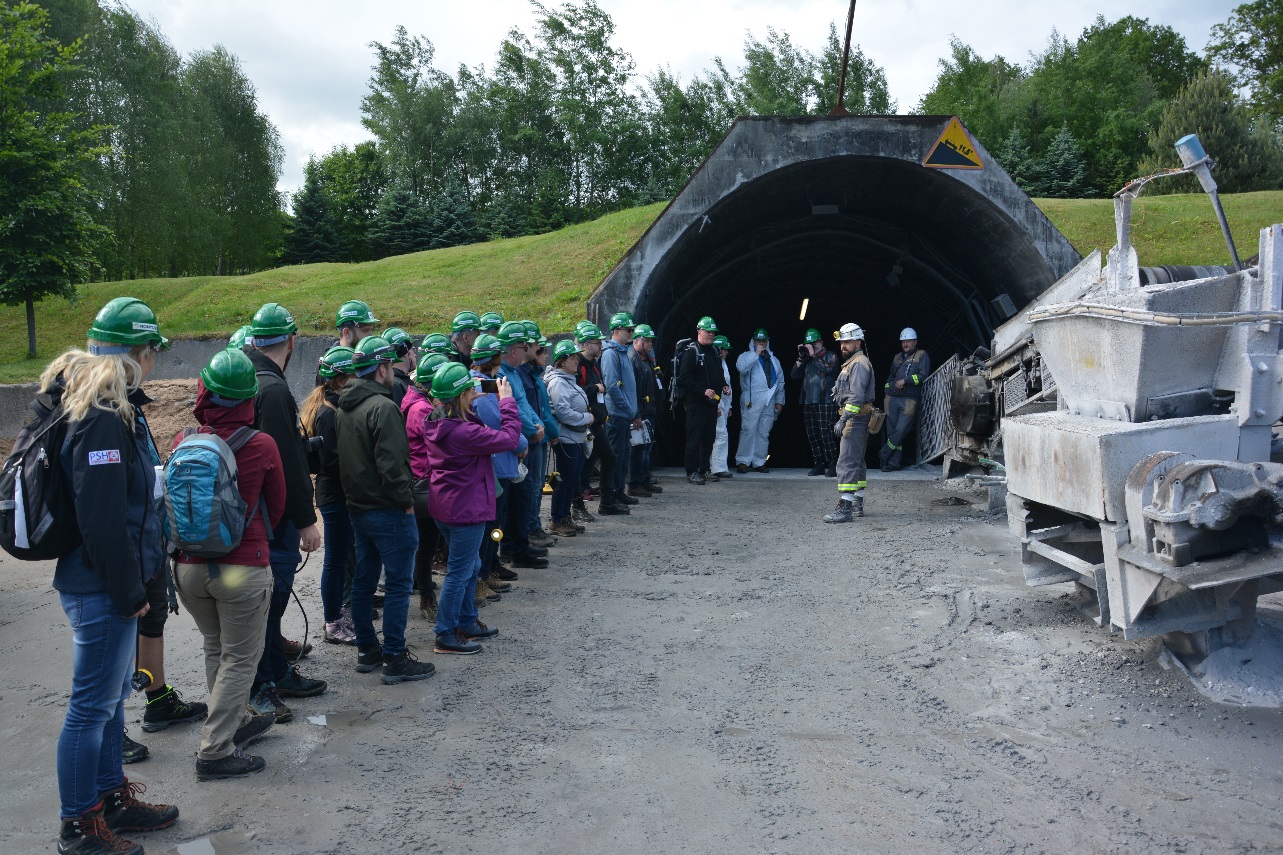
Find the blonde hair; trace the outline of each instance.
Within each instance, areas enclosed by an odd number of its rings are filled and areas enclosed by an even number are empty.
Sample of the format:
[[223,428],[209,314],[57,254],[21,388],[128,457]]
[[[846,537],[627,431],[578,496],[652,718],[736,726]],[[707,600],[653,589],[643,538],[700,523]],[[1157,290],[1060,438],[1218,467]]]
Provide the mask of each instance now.
[[316,420],[322,406],[326,406],[332,409],[337,409],[326,399],[326,392],[338,392],[346,382],[347,375],[340,375],[328,379],[321,385],[315,387],[303,404],[300,414],[300,421],[308,436],[315,436],[315,426]]
[[466,393],[471,390],[466,389],[458,397],[447,400],[434,399],[436,406],[431,417],[442,418],[452,418],[467,421],[476,421],[475,412],[471,402],[478,396],[474,394],[469,397]]
[[81,421],[93,408],[117,414],[132,428],[136,410],[129,400],[129,394],[140,387],[144,374],[138,358],[150,345],[140,345],[132,348],[128,353],[96,356],[78,348],[70,349],[55,359],[43,372],[40,379],[40,392],[45,393],[51,390],[60,375],[63,379],[65,390],[61,399],[63,409],[71,422]]

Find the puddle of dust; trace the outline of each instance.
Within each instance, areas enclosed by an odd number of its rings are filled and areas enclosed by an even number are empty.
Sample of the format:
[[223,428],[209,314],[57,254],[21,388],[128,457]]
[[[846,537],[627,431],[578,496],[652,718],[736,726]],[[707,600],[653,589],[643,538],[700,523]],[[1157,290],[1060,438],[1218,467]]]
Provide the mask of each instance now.
[[314,725],[325,727],[331,730],[356,727],[367,723],[374,713],[373,711],[341,711],[333,713],[309,716],[307,721]]
[[243,855],[250,852],[250,838],[245,834],[235,830],[220,832],[195,840],[184,843],[168,851],[165,855]]

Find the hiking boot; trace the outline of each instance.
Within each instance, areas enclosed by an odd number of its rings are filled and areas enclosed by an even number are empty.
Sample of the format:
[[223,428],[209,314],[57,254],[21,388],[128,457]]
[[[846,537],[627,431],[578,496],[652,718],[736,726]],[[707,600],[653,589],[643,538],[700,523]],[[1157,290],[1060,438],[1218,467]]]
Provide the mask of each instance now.
[[747,465],[742,463],[736,464],[736,471],[740,474],[746,474],[751,468]]
[[690,472],[687,477],[690,483],[696,485],[703,485],[706,483],[706,479],[698,472]]
[[426,620],[435,622],[437,610],[437,601],[434,593],[420,596],[419,605],[420,615]]
[[853,503],[840,498],[834,511],[823,518],[824,523],[847,523],[853,521],[852,507]]
[[820,464],[813,467],[808,471],[807,476],[820,476],[824,475],[825,469],[825,465]]
[[771,471],[768,466],[763,465],[758,466],[751,466],[749,471],[765,474]]
[[627,489],[627,494],[630,496],[642,498],[648,498],[654,495],[645,485],[630,485]]
[[864,517],[864,496],[856,495],[853,501],[853,513],[855,517],[860,518]]
[[135,795],[145,793],[147,787],[144,783],[130,782],[126,777],[118,787],[101,795],[103,806],[103,819],[113,832],[148,832],[165,828],[173,824],[179,816],[179,809],[173,805],[151,804],[139,801]]
[[356,670],[361,673],[367,673],[382,665],[384,660],[381,646],[376,645],[369,647],[362,647],[358,646],[358,654]]
[[131,739],[128,735],[126,727],[122,740],[122,763],[127,764],[139,762],[148,758],[149,754],[149,749],[145,746]]
[[541,529],[530,531],[528,538],[529,543],[533,546],[546,549],[556,544],[556,539]]
[[526,554],[537,556],[543,558],[547,557],[549,553],[547,547],[541,547],[530,544],[522,551]]
[[831,464],[824,472],[825,477],[832,478],[836,478],[837,476],[836,468],[835,464]]
[[434,647],[434,652],[440,654],[470,655],[482,652],[481,645],[467,639],[462,633],[456,630],[438,634]]
[[267,765],[262,757],[251,755],[238,748],[234,748],[233,753],[225,757],[214,760],[196,759],[196,776],[199,781],[207,781],[237,777],[256,773],[262,770]]
[[727,472],[716,473],[710,472],[706,472],[703,476],[708,483],[718,483],[720,480],[732,477],[731,473]]
[[475,595],[479,598],[483,598],[491,602],[496,602],[501,599],[501,595],[489,587],[483,579],[477,578]]
[[147,698],[141,728],[146,732],[154,732],[162,730],[172,725],[203,719],[207,714],[208,708],[205,703],[186,703],[172,686],[166,684],[157,698]]
[[297,668],[291,668],[286,677],[276,683],[275,688],[277,693],[283,697],[299,698],[312,697],[324,693],[328,685],[326,681],[307,677],[301,674]]
[[251,715],[273,715],[277,723],[285,724],[293,719],[292,711],[284,704],[272,683],[265,683],[251,698],[247,706]]
[[279,646],[288,661],[295,662],[302,658],[307,656],[313,649],[312,645],[306,641],[300,642],[291,640],[281,636],[279,640]]
[[596,516],[590,513],[584,504],[582,502],[572,505],[572,518],[580,522],[589,523],[596,522]]
[[612,494],[616,502],[626,505],[632,506],[640,503],[638,499],[626,494],[624,491],[613,491]]
[[532,552],[524,552],[513,556],[513,564],[518,567],[537,569],[542,569],[548,567],[549,561],[545,558]]
[[118,837],[107,824],[104,818],[104,804],[100,802],[80,816],[62,820],[57,849],[59,855],[143,855],[143,847],[130,841]]
[[576,536],[578,532],[571,522],[570,517],[553,521],[551,529],[553,534],[564,537],[572,537]]
[[491,638],[497,636],[500,631],[496,628],[492,628],[478,620],[472,627],[460,627],[458,633],[468,640]]
[[253,715],[236,730],[233,737],[233,743],[236,748],[243,748],[251,743],[261,736],[275,724],[275,715]]
[[339,620],[325,623],[325,633],[324,638],[327,643],[349,645],[354,645],[356,642],[355,632],[347,626],[341,617]]
[[656,481],[649,481],[644,486],[651,494],[659,494],[663,492],[663,488]]
[[491,576],[505,582],[517,581],[520,578],[518,574],[503,563],[497,562],[491,572]]
[[509,591],[513,588],[510,583],[501,581],[492,575],[481,578],[489,588],[501,594]]
[[630,514],[630,510],[626,505],[620,504],[600,504],[597,514],[605,516],[612,515],[626,515]]
[[421,680],[428,678],[436,671],[433,664],[419,661],[408,651],[403,651],[401,654],[385,659],[382,671],[382,682],[388,685]]

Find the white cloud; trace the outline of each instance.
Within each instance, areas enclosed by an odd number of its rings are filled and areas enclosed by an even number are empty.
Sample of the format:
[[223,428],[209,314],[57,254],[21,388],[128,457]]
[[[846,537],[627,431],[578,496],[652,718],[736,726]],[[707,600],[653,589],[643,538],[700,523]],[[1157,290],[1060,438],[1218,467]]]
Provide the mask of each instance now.
[[[238,56],[258,91],[261,104],[280,130],[287,154],[281,187],[297,188],[308,156],[370,137],[360,124],[360,106],[372,64],[370,41],[388,41],[398,23],[430,39],[436,47],[438,67],[451,73],[461,64],[490,66],[499,43],[514,26],[530,33],[534,18],[531,5],[523,0],[385,0],[357,3],[332,0],[132,0],[131,7],[154,21],[183,54],[221,44]],[[1074,4],[1031,3],[1026,0],[893,0],[879,4],[865,0],[856,7],[854,39],[873,60],[886,69],[892,95],[903,112],[912,109],[935,80],[938,59],[946,55],[953,34],[987,57],[997,53],[1021,64],[1044,47],[1053,26],[1072,38],[1101,14],[1113,21],[1125,12],[1174,27],[1195,51],[1204,49],[1211,25],[1227,19],[1238,0],[1134,0],[1126,11],[1102,0],[1083,0]],[[740,63],[745,32],[762,36],[769,25],[789,33],[798,45],[819,52],[832,20],[844,27],[847,4],[838,0],[650,0],[646,3],[598,0],[616,21],[616,43],[633,55],[640,75],[666,64],[688,81],[721,55],[732,68]]]

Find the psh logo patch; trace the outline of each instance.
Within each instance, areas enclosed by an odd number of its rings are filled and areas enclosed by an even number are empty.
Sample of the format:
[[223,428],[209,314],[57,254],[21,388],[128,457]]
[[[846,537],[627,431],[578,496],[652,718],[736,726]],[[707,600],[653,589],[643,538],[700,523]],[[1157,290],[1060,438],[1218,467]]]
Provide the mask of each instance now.
[[121,455],[119,450],[102,450],[88,452],[88,462],[90,466],[121,463]]

